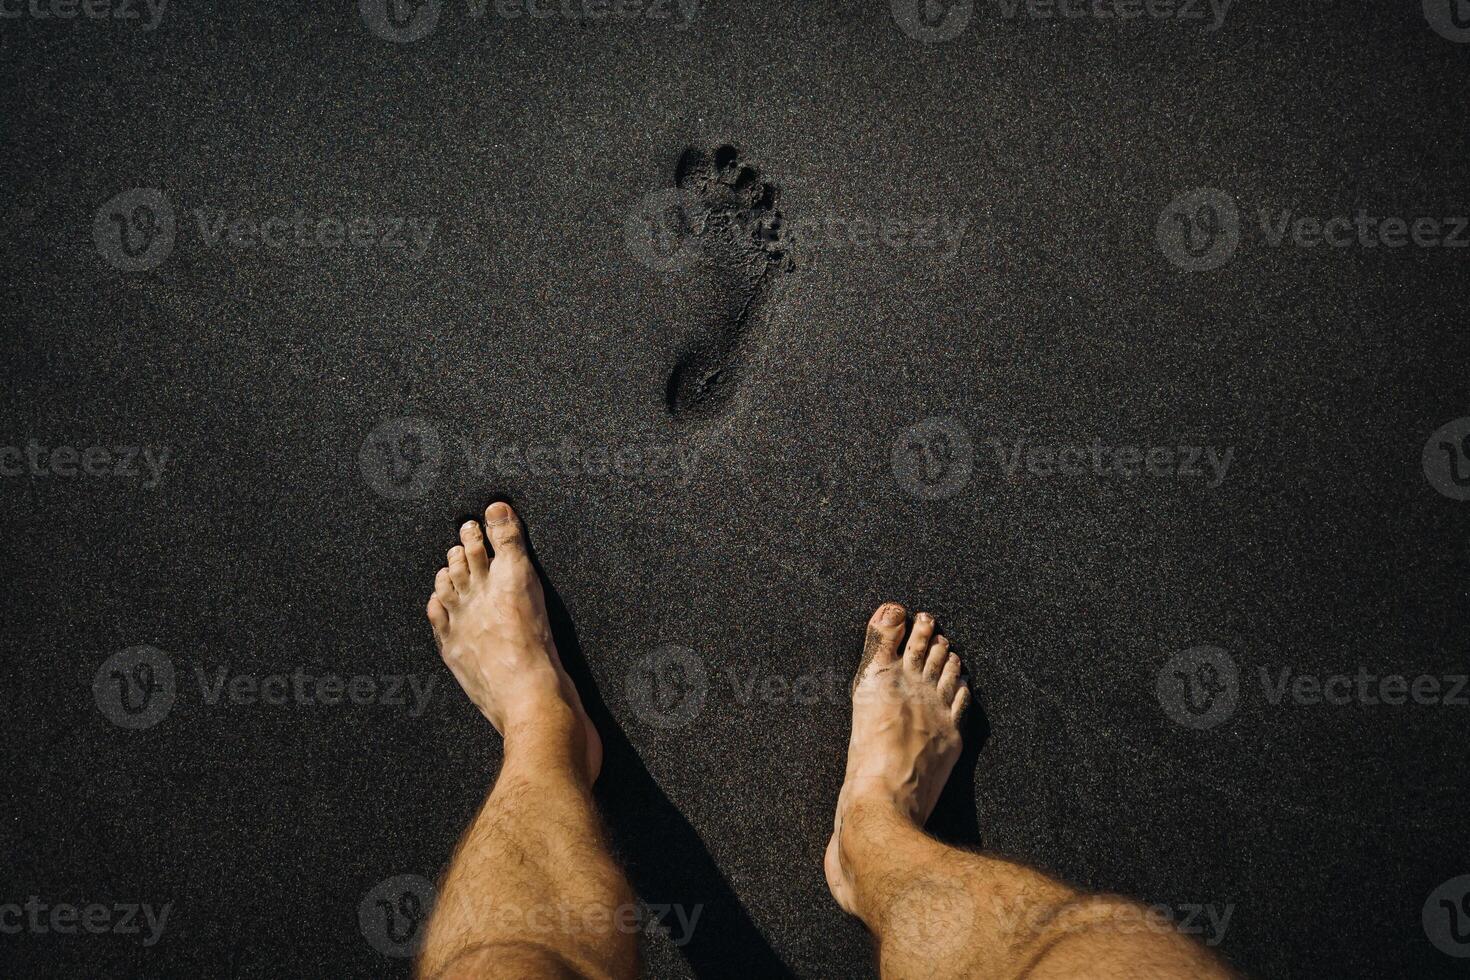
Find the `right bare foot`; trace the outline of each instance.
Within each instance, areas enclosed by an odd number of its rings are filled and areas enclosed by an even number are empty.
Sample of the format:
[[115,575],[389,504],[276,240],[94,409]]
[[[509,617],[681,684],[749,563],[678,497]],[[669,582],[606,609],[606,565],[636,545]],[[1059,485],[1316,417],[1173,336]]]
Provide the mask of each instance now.
[[904,633],[905,609],[891,602],[879,608],[868,624],[863,656],[853,688],[853,721],[845,780],[838,801],[833,833],[823,862],[830,890],[841,907],[854,915],[850,870],[843,859],[841,840],[845,815],[859,801],[875,801],[892,807],[921,827],[929,817],[962,749],[959,722],[972,697],[964,682],[960,658],[949,651],[948,640],[936,634],[934,619],[924,612],[917,613],[902,655],[898,652]]
[[497,501],[486,510],[486,526],[495,553],[492,560],[478,521],[467,522],[460,530],[460,544],[447,553],[448,566],[439,570],[426,610],[442,657],[467,695],[508,742],[520,737],[534,737],[565,723],[585,761],[588,784],[599,774],[603,748],[572,681],[564,670],[551,635],[541,584],[528,556],[519,520],[507,504]]

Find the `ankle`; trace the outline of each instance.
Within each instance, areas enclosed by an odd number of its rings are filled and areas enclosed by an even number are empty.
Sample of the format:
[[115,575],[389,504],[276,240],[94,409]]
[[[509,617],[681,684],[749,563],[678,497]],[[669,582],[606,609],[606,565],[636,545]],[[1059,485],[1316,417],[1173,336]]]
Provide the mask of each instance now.
[[875,823],[891,825],[895,821],[918,828],[906,801],[895,793],[893,786],[886,780],[877,776],[866,777],[854,775],[849,777],[843,787],[839,805],[844,812],[844,823],[865,826]]
[[586,728],[579,713],[559,693],[539,692],[521,701],[514,712],[508,712],[504,734],[506,771],[518,770],[531,774],[555,775],[569,772],[580,782],[590,783],[589,774],[585,772],[587,765]]
[[530,671],[518,678],[514,685],[503,691],[502,699],[505,734],[509,740],[513,731],[522,731],[571,725],[575,715],[568,693],[556,672],[549,669]]
[[843,789],[838,808],[837,836],[838,856],[844,872],[850,878],[855,878],[861,870],[883,860],[896,839],[920,830],[891,795],[876,787],[868,787],[861,783],[850,783]]

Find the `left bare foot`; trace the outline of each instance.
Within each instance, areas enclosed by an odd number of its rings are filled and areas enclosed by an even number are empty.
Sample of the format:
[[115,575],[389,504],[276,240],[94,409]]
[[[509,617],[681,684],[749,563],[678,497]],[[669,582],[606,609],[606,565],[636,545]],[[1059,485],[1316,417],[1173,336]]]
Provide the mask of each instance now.
[[485,523],[494,552],[492,561],[479,522],[469,521],[460,530],[460,545],[448,550],[448,566],[439,570],[426,611],[442,656],[462,688],[490,722],[510,743],[522,733],[536,732],[569,717],[585,753],[586,772],[589,784],[600,773],[602,743],[569,676],[564,670],[551,635],[541,584],[527,554],[521,524],[509,505],[497,501],[486,510]]

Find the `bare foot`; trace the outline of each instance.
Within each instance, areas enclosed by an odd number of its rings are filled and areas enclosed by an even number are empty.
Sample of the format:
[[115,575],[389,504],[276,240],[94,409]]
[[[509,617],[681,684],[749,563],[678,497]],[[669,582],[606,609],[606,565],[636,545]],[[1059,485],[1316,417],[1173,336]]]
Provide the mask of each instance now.
[[492,561],[478,521],[467,522],[460,530],[460,545],[448,550],[448,567],[439,569],[426,611],[443,659],[454,674],[460,686],[508,743],[524,734],[540,733],[570,713],[584,750],[588,784],[599,774],[602,757],[601,741],[561,663],[549,627],[541,584],[528,556],[519,520],[506,503],[496,502],[486,510],[485,521],[494,554]]
[[845,814],[859,800],[875,800],[894,807],[920,827],[929,817],[962,749],[959,721],[971,701],[958,656],[949,652],[948,639],[936,634],[934,620],[926,613],[917,613],[902,654],[898,651],[904,634],[905,609],[890,603],[878,608],[868,625],[863,655],[853,687],[853,721],[845,780],[838,801],[833,834],[825,855],[824,867],[830,890],[842,909],[854,914],[851,878],[842,856],[841,838]]

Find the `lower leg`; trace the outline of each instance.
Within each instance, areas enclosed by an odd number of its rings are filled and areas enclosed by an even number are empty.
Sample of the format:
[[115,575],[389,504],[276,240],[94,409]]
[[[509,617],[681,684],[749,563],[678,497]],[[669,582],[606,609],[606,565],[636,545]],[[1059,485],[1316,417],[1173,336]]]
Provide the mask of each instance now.
[[948,847],[925,835],[907,814],[872,798],[854,803],[847,813],[840,847],[855,884],[855,910],[878,938],[881,972],[886,977],[1074,978],[1079,977],[1228,977],[1208,952],[1176,932],[1171,921],[1121,897],[1083,894],[1033,869],[996,858]]
[[422,977],[626,977],[636,974],[636,930],[621,919],[634,911],[632,890],[609,854],[590,791],[601,763],[601,745],[551,641],[540,585],[526,555],[518,522],[502,503],[486,512],[496,556],[491,563],[478,524],[467,524],[438,579],[428,611],[442,655],[465,691],[505,738],[504,764],[488,798],[465,834],[446,873],[428,928],[419,966]]
[[926,614],[917,615],[903,652],[904,617],[900,607],[880,608],[869,627],[863,662],[854,687],[854,720],[847,772],[825,865],[830,886],[840,905],[863,920],[878,939],[881,971],[885,977],[1214,977],[1229,976],[1211,955],[1137,904],[1121,898],[1085,895],[1026,866],[945,846],[922,831],[960,750],[958,720],[968,701],[958,663]]

